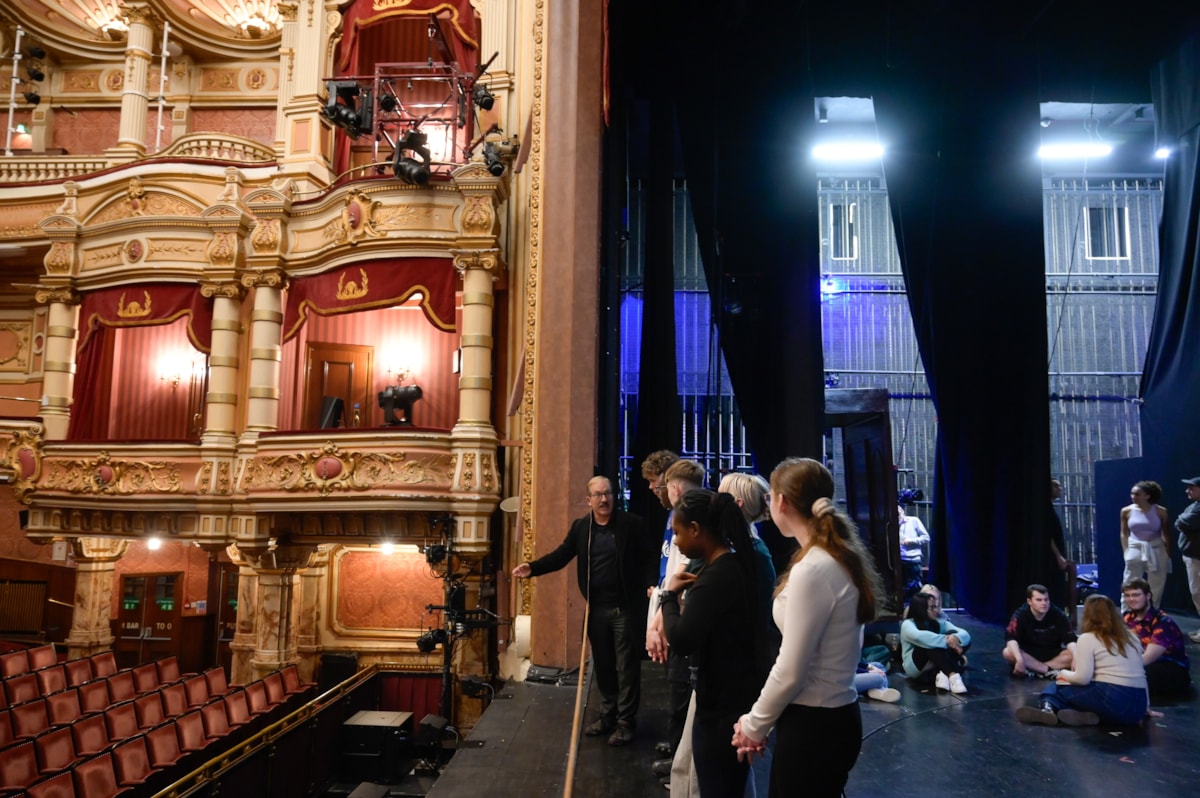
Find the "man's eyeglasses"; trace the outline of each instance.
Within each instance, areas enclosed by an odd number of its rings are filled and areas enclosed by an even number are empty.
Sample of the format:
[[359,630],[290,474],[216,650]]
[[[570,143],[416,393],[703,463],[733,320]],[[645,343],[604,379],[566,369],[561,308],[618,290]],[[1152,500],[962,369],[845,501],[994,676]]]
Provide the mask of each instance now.
[[667,486],[664,484],[651,488],[652,492],[656,494],[662,494],[667,490]]
[[598,492],[593,492],[588,494],[590,498],[595,498],[597,499],[613,495],[613,491],[609,490],[608,491]]

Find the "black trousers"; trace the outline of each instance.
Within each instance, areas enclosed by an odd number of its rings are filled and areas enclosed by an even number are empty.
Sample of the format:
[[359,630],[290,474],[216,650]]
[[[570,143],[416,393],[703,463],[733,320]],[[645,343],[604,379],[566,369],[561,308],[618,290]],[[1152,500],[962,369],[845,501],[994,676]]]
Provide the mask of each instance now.
[[740,715],[731,713],[714,715],[708,714],[702,715],[698,708],[692,730],[692,755],[701,798],[741,798],[745,793],[749,764],[738,761],[736,750],[731,744],[734,724]]
[[1189,671],[1176,662],[1160,660],[1145,667],[1148,686],[1150,694],[1176,694],[1187,693],[1190,688],[1190,678]]
[[776,727],[776,742],[772,759],[769,798],[792,798],[801,794],[807,798],[837,798],[842,795],[848,776],[861,752],[862,724],[858,702],[853,702],[842,707],[833,708],[813,707],[792,704],[781,714]]
[[914,681],[925,683],[932,683],[938,672],[945,673],[960,673],[964,670],[965,666],[961,655],[949,649],[927,649],[918,647],[913,650],[913,663],[920,668],[921,672]]
[[640,699],[640,645],[635,647],[633,638],[640,628],[629,612],[616,607],[593,607],[589,611],[588,636],[592,654],[594,675],[601,698],[600,713],[605,718],[635,725]]

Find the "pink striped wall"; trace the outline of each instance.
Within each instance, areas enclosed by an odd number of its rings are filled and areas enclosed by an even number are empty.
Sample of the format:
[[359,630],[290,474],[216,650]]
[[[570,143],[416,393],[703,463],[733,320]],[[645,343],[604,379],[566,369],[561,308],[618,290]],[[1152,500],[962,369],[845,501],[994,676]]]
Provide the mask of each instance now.
[[[186,317],[168,325],[125,328],[118,329],[115,340],[113,388],[110,405],[108,438],[115,440],[170,440],[199,438],[193,429],[192,414],[198,409],[203,390],[204,355],[191,346],[186,333]],[[86,389],[77,393],[86,401]],[[174,385],[174,376],[180,376],[179,385]],[[193,361],[199,369],[193,377]]]

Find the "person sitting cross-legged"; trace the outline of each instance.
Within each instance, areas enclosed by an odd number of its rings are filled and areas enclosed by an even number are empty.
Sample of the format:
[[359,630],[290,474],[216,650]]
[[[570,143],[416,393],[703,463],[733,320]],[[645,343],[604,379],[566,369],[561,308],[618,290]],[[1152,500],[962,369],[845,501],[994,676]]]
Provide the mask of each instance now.
[[933,683],[937,689],[959,694],[966,693],[967,689],[961,675],[965,667],[964,651],[970,643],[969,633],[953,624],[941,614],[940,606],[930,594],[919,593],[913,596],[900,632],[904,670],[909,678],[921,684]]
[[1123,603],[1129,608],[1122,620],[1139,639],[1143,649],[1142,660],[1145,667],[1147,683],[1151,694],[1181,694],[1190,691],[1189,661],[1187,656],[1184,635],[1174,620],[1155,606],[1148,581],[1135,577],[1122,586]]
[[1074,658],[1074,668],[1058,671],[1055,683],[1048,685],[1040,695],[1039,706],[1022,706],[1015,711],[1017,720],[1024,723],[1051,725],[1087,726],[1101,723],[1135,725],[1144,719],[1148,710],[1148,694],[1145,671],[1142,662],[1142,647],[1136,636],[1127,628],[1116,605],[1107,596],[1097,594],[1087,597],[1084,607],[1082,629]]
[[1001,655],[1012,667],[1012,676],[1038,675],[1047,678],[1054,678],[1058,670],[1072,666],[1077,636],[1071,631],[1069,619],[1061,610],[1051,604],[1047,588],[1039,584],[1030,584],[1026,590],[1026,603],[1014,612],[1005,630],[1006,643]]

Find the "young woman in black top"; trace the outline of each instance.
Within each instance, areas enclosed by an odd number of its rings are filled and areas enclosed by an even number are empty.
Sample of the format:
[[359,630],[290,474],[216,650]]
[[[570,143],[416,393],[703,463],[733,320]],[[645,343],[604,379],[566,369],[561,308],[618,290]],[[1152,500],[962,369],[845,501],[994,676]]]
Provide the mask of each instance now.
[[[673,523],[676,544],[687,557],[704,560],[704,567],[696,574],[674,574],[661,598],[665,635],[673,651],[689,656],[696,671],[696,710],[692,736],[694,760],[702,798],[743,795],[749,765],[739,760],[729,741],[734,722],[754,699],[763,681],[761,667],[756,667],[758,613],[767,609],[758,607],[755,556],[745,517],[732,495],[694,489],[685,494],[674,508]],[[686,587],[687,593],[682,612],[677,597]]]

